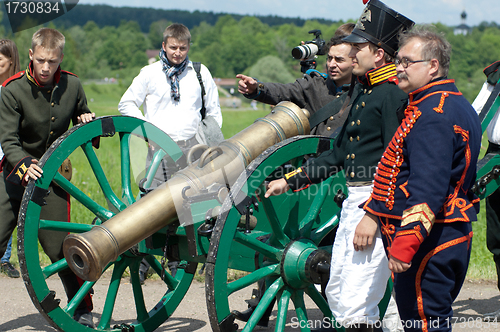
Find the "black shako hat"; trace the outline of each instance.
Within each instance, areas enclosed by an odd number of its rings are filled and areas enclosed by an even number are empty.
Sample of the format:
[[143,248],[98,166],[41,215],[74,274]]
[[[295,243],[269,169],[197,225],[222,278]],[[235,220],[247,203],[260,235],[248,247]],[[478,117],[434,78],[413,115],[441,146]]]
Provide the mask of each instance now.
[[383,49],[391,56],[395,56],[398,48],[398,36],[401,31],[407,30],[413,26],[414,22],[406,17],[395,11],[387,6],[379,0],[370,0],[357,22],[351,34],[342,40],[356,44],[370,42]]

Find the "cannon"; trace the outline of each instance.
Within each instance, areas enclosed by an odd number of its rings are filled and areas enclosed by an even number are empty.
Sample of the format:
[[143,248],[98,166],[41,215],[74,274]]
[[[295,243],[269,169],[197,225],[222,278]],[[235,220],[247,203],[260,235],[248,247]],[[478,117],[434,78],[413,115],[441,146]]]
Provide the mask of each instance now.
[[[138,119],[116,116],[99,118],[88,124],[75,126],[56,141],[39,162],[44,171],[42,178],[28,184],[23,198],[18,225],[19,259],[24,280],[33,303],[52,326],[63,331],[91,331],[72,319],[75,309],[96,282],[103,280],[109,283],[104,303],[96,305],[100,316],[96,329],[102,331],[153,331],[171,316],[188,290],[199,264],[205,269],[206,306],[213,331],[236,331],[241,323],[244,331],[253,331],[269,305],[276,299],[277,309],[275,331],[284,331],[292,301],[297,321],[307,327],[309,309],[319,311],[320,316],[331,317],[330,309],[316,287],[327,274],[331,247],[322,245],[322,240],[337,226],[345,180],[342,173],[303,191],[264,199],[265,183],[301,166],[307,160],[331,148],[334,139],[317,136],[308,136],[309,126],[306,114],[294,104],[286,102],[278,105],[272,113],[217,147],[206,150],[200,160],[175,175],[168,183],[140,198],[138,183],[130,178],[137,157],[132,155],[135,146],[158,146],[148,171],[138,176],[147,187],[164,157],[176,161],[182,154],[170,137],[151,124]],[[88,213],[68,223],[40,219],[40,210],[50,182],[60,185],[72,198],[73,204],[82,204]],[[37,236],[40,229],[69,233],[65,245],[65,259],[45,266],[40,265]],[[58,172],[63,161],[74,153],[83,154],[88,162],[88,171],[99,185],[99,192],[87,193],[82,183],[72,183]],[[60,303],[60,296],[47,286],[46,279],[69,266],[85,281],[77,294],[64,307]],[[236,322],[231,312],[235,305],[231,298],[233,294],[243,290],[247,295],[257,282],[265,286],[265,291],[256,309],[247,323]],[[499,157],[488,155],[479,162],[476,192],[482,199],[499,187]],[[124,276],[129,274],[134,295],[130,300],[136,309],[136,315],[120,325],[113,325],[113,309]],[[158,299],[145,299],[138,275],[139,265],[144,257],[158,275],[162,276],[163,288],[158,290]],[[92,146],[98,138],[101,144],[114,144],[120,152],[120,175],[104,170],[102,161],[108,159]],[[166,260],[180,261],[176,275],[171,275],[164,265]],[[383,316],[392,286],[389,281],[385,297],[379,305]],[[482,124],[484,131],[494,115],[486,112]],[[112,177],[120,177],[120,185],[114,188],[110,183]],[[239,272],[238,278],[230,277],[230,269]],[[498,109],[500,102],[498,97],[490,109]]]
[[[165,184],[141,197],[137,181],[132,181],[133,168],[139,158],[134,155],[136,147],[156,146],[151,166],[136,178],[146,179],[140,183],[147,187],[163,159],[176,160],[183,154],[170,137],[151,124],[138,119],[119,116],[101,117],[90,123],[73,127],[53,144],[39,162],[44,172],[42,178],[28,184],[23,198],[18,230],[19,256],[23,277],[30,296],[36,307],[55,328],[65,331],[82,331],[91,330],[72,319],[75,309],[97,282],[110,280],[107,294],[98,294],[105,302],[95,304],[98,331],[152,331],[168,319],[177,307],[187,291],[199,264],[205,269],[206,299],[211,326],[214,331],[237,331],[231,295],[243,289],[249,295],[257,282],[262,281],[266,290],[256,310],[244,327],[246,331],[253,330],[269,304],[276,298],[278,311],[275,330],[282,331],[287,321],[287,313],[292,301],[298,320],[307,321],[307,300],[325,316],[332,316],[327,303],[315,286],[328,275],[331,246],[321,246],[320,242],[336,227],[339,215],[339,190],[345,189],[345,179],[341,174],[304,191],[265,199],[263,195],[266,182],[300,166],[308,159],[332,147],[333,139],[309,135],[308,113],[289,102],[279,103],[270,114],[216,147],[206,149],[201,158],[177,173]],[[72,206],[81,204],[88,213],[69,222],[39,219],[44,196],[51,181],[62,188],[72,197]],[[37,236],[40,229],[68,233],[64,244],[65,258],[46,266],[40,266]],[[47,286],[47,278],[68,267],[85,281],[76,295],[64,307],[60,301],[65,295],[56,293]],[[78,169],[74,172],[88,172],[99,185],[99,192],[87,192],[85,183],[71,183],[58,170],[65,159],[78,153],[84,155],[88,164],[86,170]],[[114,325],[113,310],[124,275],[130,276],[136,315],[120,325]],[[138,275],[139,264],[144,257],[162,278],[164,287],[158,290],[158,299],[145,299]],[[95,147],[97,139],[100,145],[113,144],[120,150],[120,175],[106,169],[108,155],[103,155]],[[167,259],[181,262],[175,275],[171,274],[164,264]],[[120,186],[113,188],[111,178],[120,177]],[[235,280],[228,274],[229,270],[236,271],[240,276]],[[144,158],[139,163],[145,168]]]

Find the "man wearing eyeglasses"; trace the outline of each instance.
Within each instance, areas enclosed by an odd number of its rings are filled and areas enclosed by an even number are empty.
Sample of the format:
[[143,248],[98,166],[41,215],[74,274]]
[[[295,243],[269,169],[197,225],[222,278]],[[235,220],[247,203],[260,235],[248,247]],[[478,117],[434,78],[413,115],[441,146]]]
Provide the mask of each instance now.
[[[451,331],[453,314],[452,305],[460,290],[466,275],[469,261],[472,237],[471,221],[477,220],[479,199],[470,191],[476,177],[476,165],[481,145],[481,129],[478,117],[470,104],[457,89],[453,80],[447,79],[451,50],[450,44],[440,35],[423,26],[403,34],[400,39],[400,48],[396,60],[398,76],[398,87],[409,94],[408,104],[404,112],[405,117],[385,151],[375,174],[373,192],[364,206],[366,213],[358,228],[368,229],[367,225],[380,229],[389,260],[389,268],[394,274],[394,285],[399,312],[407,330],[416,331]],[[362,251],[370,242],[373,234],[356,230],[353,246]]]

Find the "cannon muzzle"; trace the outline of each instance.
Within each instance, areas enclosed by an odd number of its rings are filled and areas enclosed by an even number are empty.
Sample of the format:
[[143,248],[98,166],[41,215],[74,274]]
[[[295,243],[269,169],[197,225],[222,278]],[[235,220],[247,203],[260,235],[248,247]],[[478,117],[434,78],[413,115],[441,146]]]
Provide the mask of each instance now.
[[80,234],[71,234],[66,237],[63,248],[67,262],[76,275],[85,280],[94,281],[98,279],[108,264],[115,260],[123,253],[139,242],[155,233],[169,224],[182,219],[182,212],[183,195],[190,196],[215,183],[227,185],[233,183],[249,163],[269,147],[288,138],[298,135],[308,135],[310,130],[307,110],[301,109],[291,102],[282,102],[276,106],[272,112],[265,117],[257,120],[250,126],[229,139],[222,142],[217,147],[206,150],[199,160],[181,171],[177,172],[170,180],[102,224],[94,227],[88,232]]

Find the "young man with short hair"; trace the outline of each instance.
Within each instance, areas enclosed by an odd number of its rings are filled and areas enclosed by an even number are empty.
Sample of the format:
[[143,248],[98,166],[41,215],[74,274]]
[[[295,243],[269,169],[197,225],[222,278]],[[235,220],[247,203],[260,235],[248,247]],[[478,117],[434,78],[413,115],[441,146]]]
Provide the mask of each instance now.
[[[132,83],[120,100],[118,107],[119,112],[123,115],[136,117],[150,122],[165,132],[178,144],[182,151],[186,154],[192,146],[198,144],[195,137],[199,124],[202,119],[200,111],[202,107],[202,90],[192,61],[189,60],[188,53],[190,49],[191,35],[187,27],[179,23],[174,23],[166,28],[160,54],[160,60],[141,69],[139,75],[135,77]],[[201,64],[200,72],[205,90],[204,103],[206,110],[206,115],[214,118],[220,127],[222,124],[222,116],[220,107],[217,87],[207,67]],[[156,186],[168,180],[168,176],[157,180]],[[138,108],[143,105],[144,113]]]
[[[36,164],[52,143],[68,129],[71,121],[75,124],[91,122],[95,115],[88,108],[84,91],[78,78],[74,74],[61,70],[60,65],[64,57],[63,53],[65,38],[59,31],[47,28],[41,28],[33,35],[31,48],[29,52],[30,62],[26,71],[20,72],[4,82],[1,95],[0,112],[0,140],[5,157],[3,161],[0,181],[0,257],[4,252],[8,241],[16,225],[24,188],[29,180],[37,180],[44,171]],[[69,196],[61,187],[49,185],[49,194],[45,198],[47,205],[42,207],[40,218],[48,220],[65,221],[69,220]],[[64,258],[62,246],[66,233],[53,231],[39,230],[39,241],[52,263]],[[67,268],[58,273],[63,283],[68,299],[72,299],[80,287],[79,282],[71,269]],[[90,296],[80,303],[75,313],[74,319],[87,326],[93,327]]]
[[[383,297],[390,274],[381,236],[375,227],[374,241],[368,250],[362,251],[355,250],[353,243],[354,232],[365,212],[358,206],[370,197],[374,172],[381,155],[390,141],[399,124],[397,112],[406,102],[407,94],[397,88],[396,68],[392,60],[396,53],[398,42],[396,32],[407,29],[413,25],[412,21],[388,7],[378,0],[370,0],[351,34],[344,39],[353,45],[349,56],[353,59],[353,74],[358,76],[360,92],[354,102],[340,134],[333,148],[294,172],[286,174],[284,178],[270,182],[265,197],[282,193],[290,189],[297,191],[302,190],[314,183],[320,182],[344,169],[348,188],[348,196],[342,206],[341,217],[333,246],[329,280],[326,293],[330,307],[337,323],[345,327],[347,331],[372,331],[379,320],[378,304]],[[398,326],[390,326],[390,330],[396,330]]]
[[[184,154],[175,164],[166,158],[162,160],[149,189],[154,189],[169,179],[175,172],[187,166],[186,156],[191,148],[199,143],[195,136],[202,118],[201,110],[204,105],[206,116],[217,123],[219,127],[222,126],[222,115],[219,102],[218,90],[210,72],[202,63],[199,69],[204,88],[203,91],[193,63],[188,56],[191,40],[191,35],[188,28],[184,25],[179,23],[173,23],[164,30],[162,47],[160,51],[160,60],[141,69],[139,75],[135,77],[132,83],[120,100],[118,107],[119,112],[123,115],[136,117],[150,122],[162,130],[174,140]],[[143,260],[139,270],[140,282],[144,283],[150,264]],[[153,158],[155,144],[150,144],[146,163],[148,168]],[[173,275],[175,274],[177,263],[170,261],[168,265]],[[138,108],[143,105],[144,113]],[[202,92],[206,93],[202,99]]]

